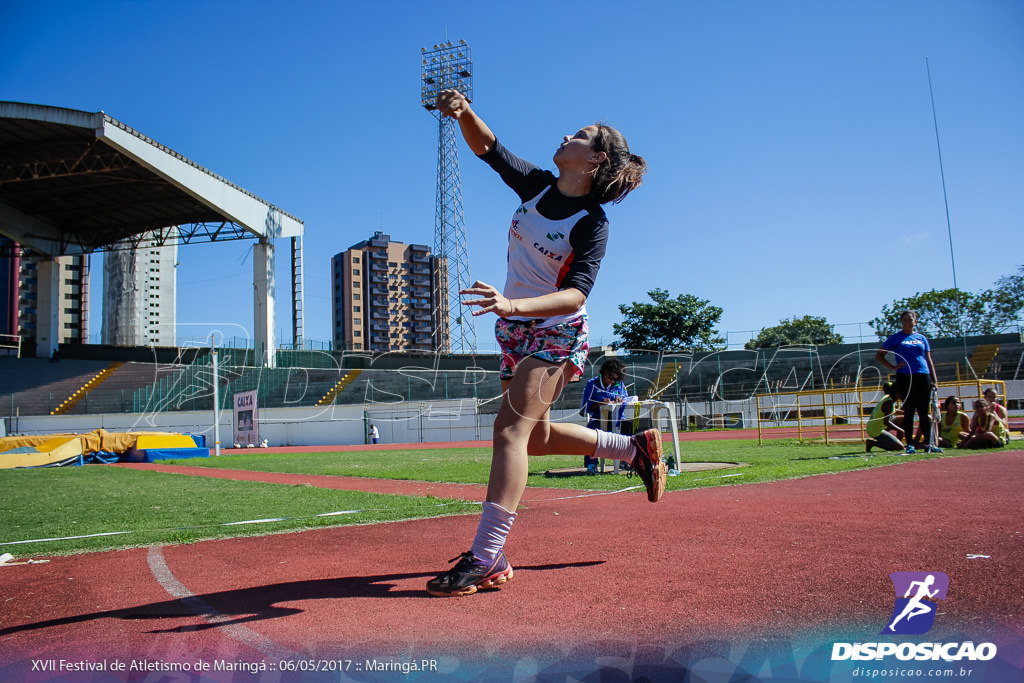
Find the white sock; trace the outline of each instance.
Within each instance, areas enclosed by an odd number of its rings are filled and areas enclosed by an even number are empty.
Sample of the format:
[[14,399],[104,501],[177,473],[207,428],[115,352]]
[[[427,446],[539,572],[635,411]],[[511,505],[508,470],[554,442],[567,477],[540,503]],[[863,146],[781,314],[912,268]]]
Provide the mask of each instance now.
[[636,451],[630,436],[605,431],[597,430],[597,447],[592,457],[617,460],[632,464]]
[[502,550],[513,523],[516,517],[516,513],[507,511],[500,505],[490,502],[483,502],[483,511],[471,549],[475,557],[486,562],[492,561],[498,552]]

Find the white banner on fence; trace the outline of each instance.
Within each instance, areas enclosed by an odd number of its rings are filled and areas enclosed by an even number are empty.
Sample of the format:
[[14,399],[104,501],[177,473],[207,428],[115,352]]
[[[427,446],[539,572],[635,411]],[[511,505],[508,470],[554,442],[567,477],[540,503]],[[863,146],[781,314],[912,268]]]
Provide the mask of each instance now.
[[242,446],[259,446],[257,404],[257,390],[247,391],[233,395],[234,417],[233,421],[234,429],[233,443]]

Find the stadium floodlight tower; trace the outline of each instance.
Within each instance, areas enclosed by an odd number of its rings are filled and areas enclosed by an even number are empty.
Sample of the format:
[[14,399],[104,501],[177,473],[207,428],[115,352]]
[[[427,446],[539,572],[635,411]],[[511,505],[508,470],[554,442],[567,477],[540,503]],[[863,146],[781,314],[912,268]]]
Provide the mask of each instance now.
[[443,352],[475,352],[477,343],[474,319],[468,312],[464,315],[458,291],[471,285],[465,234],[459,165],[455,130],[457,123],[454,119],[440,115],[436,108],[436,99],[441,90],[456,89],[472,101],[472,65],[470,49],[463,39],[457,45],[447,42],[421,49],[421,105],[437,118],[439,127],[434,250],[437,266],[434,273],[434,336],[437,349]]

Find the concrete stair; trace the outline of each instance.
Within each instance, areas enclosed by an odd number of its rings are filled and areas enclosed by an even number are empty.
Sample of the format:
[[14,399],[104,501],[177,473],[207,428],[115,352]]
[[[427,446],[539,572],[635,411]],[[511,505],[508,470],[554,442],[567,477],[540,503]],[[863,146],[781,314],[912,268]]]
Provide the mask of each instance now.
[[993,361],[999,351],[999,346],[994,344],[989,344],[977,346],[969,358],[969,363],[975,377],[980,379],[985,377],[991,367]]
[[90,391],[97,387],[109,378],[124,363],[120,362],[113,362],[109,366],[93,377],[77,390],[50,412],[51,415],[61,415],[65,414],[87,395]]
[[362,373],[362,369],[355,369],[350,371],[345,375],[320,398],[316,405],[330,405],[334,403],[338,395]]
[[104,361],[66,359],[53,363],[47,359],[0,357],[0,415],[48,415],[61,401],[75,392],[110,364]]

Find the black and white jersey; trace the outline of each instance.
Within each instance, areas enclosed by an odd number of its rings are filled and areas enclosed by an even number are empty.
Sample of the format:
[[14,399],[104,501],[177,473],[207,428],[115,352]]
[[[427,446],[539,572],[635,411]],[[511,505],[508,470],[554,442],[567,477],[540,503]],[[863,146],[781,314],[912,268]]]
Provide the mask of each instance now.
[[[588,296],[595,282],[608,239],[608,221],[599,203],[593,196],[567,197],[558,190],[556,176],[512,154],[497,141],[492,149],[479,157],[499,173],[504,182],[516,192],[522,203],[513,215],[508,237],[508,272],[503,294],[510,299],[535,297],[573,287]],[[585,313],[585,305],[572,314],[548,318],[539,326],[546,327],[577,318]]]

